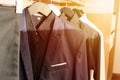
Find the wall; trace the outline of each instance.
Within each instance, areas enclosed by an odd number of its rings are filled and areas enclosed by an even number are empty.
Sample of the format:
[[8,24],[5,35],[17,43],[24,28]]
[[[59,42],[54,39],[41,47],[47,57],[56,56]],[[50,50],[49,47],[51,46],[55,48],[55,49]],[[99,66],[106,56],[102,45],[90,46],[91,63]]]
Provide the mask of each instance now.
[[114,0],[86,0],[86,7],[83,9],[88,13],[113,13]]
[[[120,60],[119,62],[120,58],[120,24],[118,24],[117,33],[116,40],[116,44],[115,48],[116,46],[115,51],[114,64],[113,73],[119,73],[120,75]],[[120,18],[120,16],[118,17]],[[120,19],[118,20],[120,21]],[[119,15],[120,15],[120,14],[119,13]]]
[[116,5],[117,5],[118,9],[117,11],[118,13],[117,26],[117,30],[116,41],[115,45],[116,43],[115,48],[115,53],[114,62],[113,73],[115,73],[120,74],[120,60],[119,62],[120,56],[120,22],[119,24],[120,20],[120,1],[118,0],[116,1],[118,1]]

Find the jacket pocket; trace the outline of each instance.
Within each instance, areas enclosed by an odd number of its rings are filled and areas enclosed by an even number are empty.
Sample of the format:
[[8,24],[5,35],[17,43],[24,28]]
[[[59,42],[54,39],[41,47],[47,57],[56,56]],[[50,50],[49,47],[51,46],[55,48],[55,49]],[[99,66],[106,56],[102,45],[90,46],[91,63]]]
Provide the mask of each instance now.
[[59,70],[64,69],[68,67],[68,62],[67,64],[66,56],[63,54],[65,54],[63,50],[63,49],[62,45],[63,47],[61,40],[61,36],[57,35],[53,34],[55,35],[53,35],[50,37],[50,41],[49,41],[47,50],[45,59],[44,66],[42,66],[46,68],[47,71],[48,69],[48,72]]

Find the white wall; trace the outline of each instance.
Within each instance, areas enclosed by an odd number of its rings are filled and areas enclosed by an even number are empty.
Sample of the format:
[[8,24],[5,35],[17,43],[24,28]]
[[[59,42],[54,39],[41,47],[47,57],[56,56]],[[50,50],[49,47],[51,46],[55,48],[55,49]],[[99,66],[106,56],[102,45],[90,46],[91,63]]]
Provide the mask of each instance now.
[[86,4],[85,11],[88,13],[112,13],[113,12],[114,4],[114,0],[86,0]]

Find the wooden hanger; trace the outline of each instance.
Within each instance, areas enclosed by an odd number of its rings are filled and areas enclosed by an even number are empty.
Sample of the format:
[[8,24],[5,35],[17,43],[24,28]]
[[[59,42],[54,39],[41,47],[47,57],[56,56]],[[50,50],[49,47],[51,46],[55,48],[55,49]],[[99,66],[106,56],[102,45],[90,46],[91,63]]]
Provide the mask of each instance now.
[[[84,15],[84,11],[81,9],[79,9],[78,4],[76,4],[76,8],[71,9],[75,12],[73,13],[76,13],[77,14],[79,18],[83,15]],[[79,0],[76,1],[79,2]]]
[[47,16],[51,13],[51,9],[45,4],[41,2],[36,2],[32,4],[28,9],[29,13],[32,15],[40,13],[41,14],[45,16]]
[[53,4],[52,5],[52,0],[51,1],[49,5],[48,3],[49,8],[58,16],[62,15],[61,14],[60,9],[56,6]]
[[74,11],[72,11],[72,9],[68,7],[65,7],[61,8],[61,13],[64,13],[68,21],[69,20],[74,16]]
[[84,15],[84,11],[80,9],[81,10],[74,8],[71,10],[75,11],[73,12],[77,14],[79,18],[83,15]]
[[66,7],[61,8],[61,12],[63,12],[68,19],[72,18],[74,14],[74,10],[73,12],[72,9],[68,7],[68,0],[66,0]]
[[48,4],[48,5],[53,12],[58,16],[62,15],[61,14],[60,9],[56,6],[53,4]]
[[79,6],[84,6],[85,4],[86,3],[79,2],[75,2],[75,0],[73,1],[74,0],[70,1],[72,0],[62,1],[63,2],[55,1],[55,0],[51,2],[55,5],[62,6],[66,6],[66,2],[67,2],[67,6],[75,6],[77,4]]

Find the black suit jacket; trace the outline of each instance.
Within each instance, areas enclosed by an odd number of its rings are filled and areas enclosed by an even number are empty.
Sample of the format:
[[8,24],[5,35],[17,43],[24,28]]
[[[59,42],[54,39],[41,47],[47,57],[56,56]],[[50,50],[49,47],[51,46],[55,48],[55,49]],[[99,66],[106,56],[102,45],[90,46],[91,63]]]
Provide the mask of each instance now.
[[[39,27],[37,24],[37,29],[32,22],[32,17],[30,16],[28,11],[27,10],[26,15],[27,21],[28,39],[30,50],[31,57],[32,61],[33,72],[34,80],[88,80],[87,60],[86,51],[86,35],[82,32],[68,24],[63,21],[57,17],[52,13],[43,21],[39,23]],[[23,62],[25,62],[24,58],[23,60]],[[35,27],[36,29],[36,30],[34,29]],[[21,57],[23,58],[25,57]],[[29,76],[28,74],[27,76]]]
[[79,29],[77,29],[70,25],[66,23],[65,23],[57,17],[55,17],[54,25],[53,26],[50,36],[47,48],[46,56],[45,57],[43,66],[40,77],[40,80],[88,80],[87,64],[86,47],[86,35],[82,32],[79,31]]
[[70,15],[68,20],[67,20],[64,18],[68,16],[64,15],[67,14],[71,12],[68,8],[64,8],[64,10],[62,9],[63,12],[60,17],[61,19],[69,24],[73,25],[75,28],[80,28],[80,31],[85,31],[85,32],[87,35],[87,53],[88,67],[88,75],[90,80],[90,70],[93,69],[94,69],[95,73],[94,71],[94,76],[95,80],[99,80],[100,78],[100,36],[98,32],[93,29],[92,28],[91,26],[87,25],[87,24],[80,21],[78,16],[75,12],[74,15],[70,18]]
[[20,46],[20,80],[33,80],[33,71],[31,61],[31,56],[28,42],[28,37],[27,32],[25,32],[21,31],[21,35]]
[[26,30],[26,20],[25,13],[23,10],[23,13],[21,15],[21,23],[20,27],[21,25],[20,30],[21,30],[20,33],[20,69],[19,70],[20,74],[19,79],[22,80],[33,80],[33,70],[31,61],[31,57],[29,45],[28,38],[28,34]]
[[100,42],[101,44],[100,40],[100,36],[98,32],[93,29],[88,25],[85,23],[81,22],[81,29],[85,30],[88,34],[88,47],[87,45],[88,49],[88,54],[91,54],[89,55],[88,55],[91,61],[90,62],[93,60],[94,62],[91,64],[90,65],[91,67],[89,68],[94,69],[94,79],[96,80],[100,80]]

